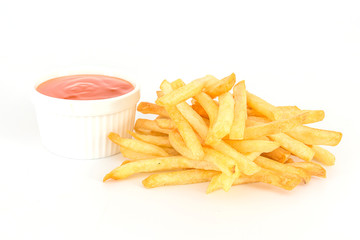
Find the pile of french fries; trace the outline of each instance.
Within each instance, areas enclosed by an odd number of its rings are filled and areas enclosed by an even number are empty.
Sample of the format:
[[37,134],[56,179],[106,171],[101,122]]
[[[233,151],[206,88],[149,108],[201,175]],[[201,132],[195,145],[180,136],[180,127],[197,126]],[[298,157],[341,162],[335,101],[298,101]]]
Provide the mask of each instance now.
[[117,180],[126,178],[134,174],[156,172],[143,180],[143,185],[147,188],[151,188],[169,185],[190,184],[204,182],[210,182],[207,188],[207,194],[219,189],[227,191],[234,185],[259,182],[290,190],[302,183],[308,183],[313,176],[326,178],[326,171],[318,162],[324,165],[333,165],[335,161],[334,155],[318,145],[336,146],[340,141],[343,135],[339,132],[311,128],[303,125],[321,121],[324,117],[324,110],[302,110],[295,106],[274,106],[246,90],[245,81],[236,82],[235,73],[220,80],[209,75],[186,84],[180,79],[170,82],[164,80],[160,86],[161,91],[157,91],[157,99],[155,104],[146,102],[141,102],[136,109],[143,114],[153,114],[158,116],[154,120],[144,119],[137,119],[134,129],[136,131],[130,133],[134,139],[121,138],[117,133],[110,133],[109,137],[114,143],[119,145],[123,156],[128,159],[105,176],[103,180],[113,179]]

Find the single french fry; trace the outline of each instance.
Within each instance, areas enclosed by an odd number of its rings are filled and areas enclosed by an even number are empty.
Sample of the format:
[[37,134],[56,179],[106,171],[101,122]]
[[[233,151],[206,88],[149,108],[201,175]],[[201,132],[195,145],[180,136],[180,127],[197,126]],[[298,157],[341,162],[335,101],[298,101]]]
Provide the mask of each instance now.
[[144,142],[160,146],[165,147],[171,147],[171,145],[169,141],[168,136],[158,136],[147,134],[142,134],[134,132],[128,131],[129,134],[136,139],[140,140]]
[[210,96],[210,97],[214,98],[223,94],[230,91],[234,85],[236,81],[236,77],[234,73],[232,73],[232,74],[220,80],[220,81],[216,79],[216,81],[212,81],[210,84],[209,82],[207,88],[206,86],[204,92]]
[[229,156],[234,159],[240,171],[241,172],[247,175],[252,175],[260,170],[260,167],[258,166],[253,162],[248,159],[242,154],[237,151],[229,145],[223,141],[222,140],[212,145],[211,146],[211,147],[223,154]]
[[[167,111],[170,117],[174,122],[187,148],[191,151],[192,155],[195,159],[201,160],[203,158],[204,154],[201,144],[196,134],[188,122],[181,113],[176,106],[166,106],[165,108]],[[161,85],[161,89],[165,94],[169,94],[173,92],[170,83],[165,80]],[[177,90],[182,88],[182,87],[177,89]]]
[[206,182],[210,181],[212,177],[219,173],[218,171],[207,170],[195,169],[186,170],[178,171],[153,174],[148,177],[142,181],[143,185],[147,188],[153,188],[162,186],[175,185],[181,185],[199,183]]
[[214,170],[218,171],[219,170],[216,166],[211,163],[207,161],[203,161],[193,160],[180,156],[173,156],[169,157],[166,157],[149,159],[134,161],[118,167],[113,170],[104,177],[103,181],[110,179],[123,179],[137,173],[142,173],[159,171],[170,170],[175,170],[191,168],[209,170]]
[[301,142],[294,139],[287,135],[283,133],[279,133],[279,134],[270,135],[269,138],[274,141],[279,143],[282,147],[290,152],[296,156],[306,161],[311,161],[315,155],[315,151]]
[[247,109],[246,94],[245,81],[243,80],[234,86],[233,92],[234,102],[235,103],[234,108],[234,119],[229,135],[229,139],[235,139],[240,140],[244,138],[245,122],[246,124],[247,114]]
[[279,109],[278,110],[278,118],[277,120],[281,119],[285,119],[290,118],[301,113],[308,113],[308,115],[304,122],[304,124],[308,124],[318,122],[323,120],[325,115],[324,111],[322,110],[302,110],[295,106],[280,106],[275,108]]
[[311,176],[310,176],[302,169],[294,167],[289,165],[283,164],[265,157],[259,156],[260,157],[256,158],[254,162],[259,166],[267,169],[282,173],[284,176],[288,177],[293,178],[297,176],[301,177],[304,181],[307,184],[310,180]]
[[142,119],[137,119],[135,124],[134,129],[137,130],[143,131],[144,130],[149,130],[154,132],[158,132],[166,134],[170,134],[168,133],[172,130],[160,128],[155,121],[156,120]]
[[137,111],[138,111],[144,114],[156,114],[163,117],[168,117],[168,113],[166,112],[165,108],[156,104],[151,103],[147,102],[140,102],[137,107]]
[[257,125],[245,128],[244,138],[247,139],[256,139],[260,137],[285,132],[287,132],[292,129],[302,124],[303,124],[304,120],[307,116],[307,113],[302,113],[300,114],[288,119],[283,119],[267,123]]
[[209,145],[220,140],[224,137],[229,134],[234,118],[234,100],[231,94],[229,93],[225,93],[219,96],[219,106],[217,116],[213,124],[211,125],[206,138],[205,143]]
[[231,146],[236,150],[241,153],[260,152],[271,152],[273,151],[281,145],[277,143],[272,141],[266,140],[224,140],[225,142]]
[[135,139],[121,138],[118,134],[111,132],[108,136],[111,141],[120,146],[126,148],[135,152],[137,152],[150,155],[160,156],[164,157],[168,156],[167,152],[164,151],[161,147],[151,144]]
[[291,166],[300,168],[304,170],[308,174],[312,176],[315,176],[325,178],[326,176],[326,171],[321,165],[311,162],[296,162],[292,163],[286,163],[286,164]]
[[336,146],[340,142],[342,137],[342,133],[340,132],[325,130],[313,128],[305,126],[299,126],[295,128],[294,128],[286,133],[288,135],[295,139],[304,143],[304,144],[311,145],[323,145]]
[[247,92],[247,102],[248,106],[261,114],[274,121],[275,120],[280,119],[280,113],[278,109],[274,106],[257,96],[249,92]]
[[218,105],[216,103],[210,96],[203,92],[200,93],[194,97],[200,104],[206,112],[209,118],[210,122],[210,126],[214,123],[217,116],[219,106],[218,108]]
[[120,146],[120,151],[123,156],[124,157],[133,160],[140,160],[144,159],[155,158],[159,156],[157,155],[153,155],[142,153],[137,152]]
[[226,192],[228,192],[236,179],[239,179],[240,173],[240,172],[237,166],[235,166],[235,170],[233,174],[232,175],[228,175],[224,173],[221,173],[214,176],[211,180],[206,191],[206,193],[210,193],[220,188],[221,188]]
[[261,154],[263,156],[279,162],[282,163],[283,163],[287,162],[291,154],[290,152],[281,147],[278,148],[270,152],[266,153],[265,152]]
[[168,118],[159,118],[155,119],[156,124],[161,128],[164,129],[175,129],[176,127],[175,123],[172,120]]
[[208,76],[205,76],[205,77],[198,79],[195,80],[186,85],[167,93],[161,88],[161,90],[166,94],[156,100],[156,104],[160,105],[161,106],[174,106],[181,102],[185,101],[201,92],[209,78],[212,78]]
[[311,149],[315,151],[314,160],[315,160],[325,165],[326,165],[330,166],[335,164],[335,156],[327,150],[319,146],[314,146],[316,145],[312,146],[311,145]]

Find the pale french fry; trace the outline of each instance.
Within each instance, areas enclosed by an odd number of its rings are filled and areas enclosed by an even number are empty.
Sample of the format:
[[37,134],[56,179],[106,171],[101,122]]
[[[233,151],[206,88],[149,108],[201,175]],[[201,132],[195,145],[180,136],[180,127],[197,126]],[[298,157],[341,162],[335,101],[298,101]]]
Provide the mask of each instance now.
[[169,133],[169,139],[170,143],[175,150],[183,156],[188,158],[191,159],[195,159],[195,157],[188,147],[186,145],[183,139],[177,130],[174,130]]
[[335,164],[335,156],[327,150],[321,147],[317,146],[313,145],[315,146],[311,146],[311,149],[315,151],[314,160],[315,160],[323,164],[330,166]]
[[300,110],[298,107],[294,106],[279,106],[281,107],[276,107],[278,110],[278,119],[276,120],[282,119],[286,119],[292,117],[301,113],[308,113],[308,115],[304,122],[304,124],[308,124],[321,121],[324,119],[325,114],[323,110]]
[[218,171],[204,170],[196,169],[187,170],[170,172],[160,173],[151,175],[142,181],[143,185],[147,188],[152,188],[171,185],[181,185],[199,183],[206,182],[210,181],[212,177],[219,173]]
[[290,152],[281,147],[278,148],[270,152],[266,153],[265,152],[261,154],[263,156],[272,159],[281,163],[286,163],[289,158],[291,154]]
[[167,118],[159,118],[155,119],[156,124],[161,128],[164,129],[171,129],[171,130],[176,128],[176,125],[175,124],[171,119]]
[[118,167],[113,170],[104,177],[103,181],[110,179],[123,179],[137,173],[142,173],[159,171],[170,170],[175,170],[191,168],[209,170],[214,170],[218,171],[219,170],[216,166],[211,163],[207,161],[190,160],[190,159],[180,156],[173,156],[169,157],[166,157],[149,159],[134,161]]
[[249,92],[247,92],[247,102],[248,106],[256,111],[261,114],[272,120],[275,120],[280,119],[280,113],[278,109],[274,106],[264,100],[253,94]]
[[240,140],[244,138],[244,135],[245,125],[247,117],[247,109],[246,94],[245,81],[243,80],[234,86],[233,92],[234,102],[235,103],[234,108],[234,118],[232,126],[229,135],[229,139],[235,139]]
[[221,173],[214,176],[211,180],[206,191],[206,193],[210,193],[220,188],[221,188],[226,192],[228,192],[236,179],[239,179],[240,173],[240,172],[237,166],[235,166],[235,172],[231,175],[226,175],[225,173]]
[[333,131],[318,129],[305,126],[299,126],[287,132],[286,134],[299,141],[303,142],[304,144],[311,145],[323,145],[336,146],[340,142],[342,137],[342,133]]
[[260,137],[285,132],[287,132],[303,123],[307,116],[307,113],[302,113],[300,114],[288,119],[283,119],[271,122],[248,127],[245,129],[244,138],[247,139],[256,139]]
[[217,116],[213,124],[211,125],[206,138],[205,143],[209,145],[210,145],[220,140],[224,137],[229,134],[234,118],[234,100],[231,94],[229,93],[225,93],[219,96],[219,106]]
[[137,111],[138,111],[144,114],[156,114],[163,117],[169,117],[167,112],[166,112],[165,108],[156,104],[151,103],[147,102],[140,102],[137,107]]
[[272,141],[264,140],[224,140],[225,142],[241,153],[260,152],[271,152],[273,151],[280,146],[278,143]]
[[217,151],[213,149],[205,147],[204,150],[205,153],[204,160],[212,163],[220,169],[220,171],[229,176],[232,176],[235,171],[235,162],[232,158]]
[[326,171],[323,167],[318,164],[311,162],[296,162],[292,163],[285,163],[291,166],[297,167],[302,169],[310,175],[324,178],[326,177]]
[[[193,130],[189,123],[184,117],[181,113],[176,106],[166,106],[165,108],[167,111],[170,117],[174,122],[186,146],[191,152],[193,159],[197,159],[200,160],[203,158],[204,154],[201,144],[196,134]],[[169,94],[173,92],[170,83],[165,80],[161,85],[161,89],[165,94]],[[182,88],[182,87],[177,89],[177,90]],[[175,147],[174,148],[177,150]]]
[[207,84],[210,85],[206,87],[204,91],[207,94],[211,97],[214,98],[223,94],[231,90],[234,85],[236,81],[236,77],[234,73],[232,73],[232,74],[220,80],[220,81],[216,79],[216,81],[212,81],[212,82]]
[[243,155],[227,144],[223,141],[222,140],[212,145],[211,146],[211,147],[225,155],[227,155],[234,159],[239,168],[239,170],[243,173],[247,175],[251,175],[259,171],[261,168],[259,167],[253,162],[248,159]]
[[172,130],[160,128],[155,121],[156,120],[142,119],[137,119],[134,128],[136,130],[142,131],[145,130],[149,130],[154,132],[158,132],[166,134],[170,134],[168,133]]
[[158,136],[147,134],[142,134],[134,132],[129,131],[128,133],[133,137],[144,142],[160,146],[165,147],[171,147],[170,140],[169,142],[168,136]]
[[136,152],[132,150],[125,148],[121,146],[120,147],[120,151],[123,156],[124,157],[133,160],[139,160],[153,158],[159,157],[157,155],[153,155],[147,154]]
[[177,108],[192,127],[199,135],[202,139],[205,139],[207,135],[208,131],[208,127],[206,123],[202,117],[185,102],[184,102],[177,104]]
[[205,77],[198,79],[195,80],[186,85],[167,93],[161,88],[165,95],[161,97],[156,100],[156,104],[160,105],[161,106],[174,106],[181,102],[185,101],[201,92],[209,78],[212,78],[208,76],[205,76]]
[[135,139],[121,138],[118,134],[111,132],[108,136],[109,139],[116,144],[122,147],[126,148],[135,152],[143,153],[143,154],[159,156],[165,157],[169,155],[164,151],[161,147],[151,144]]
[[171,81],[171,86],[173,90],[177,89],[186,85],[181,79],[178,79],[176,80],[172,82]]
[[310,176],[302,169],[294,167],[289,165],[283,164],[265,157],[259,156],[260,157],[256,158],[254,162],[261,167],[264,168],[274,171],[282,173],[284,176],[288,177],[293,178],[297,176],[302,178],[306,184],[310,181],[311,176]]
[[282,147],[290,152],[294,155],[306,161],[311,161],[313,158],[315,154],[314,150],[302,143],[303,142],[298,141],[283,133],[279,133],[279,134],[270,135],[269,138],[274,141],[279,143]]
[[210,96],[203,92],[200,93],[194,97],[200,104],[206,112],[208,116],[210,121],[210,125],[212,125],[214,122],[217,116],[219,106],[218,108],[218,105],[216,103]]

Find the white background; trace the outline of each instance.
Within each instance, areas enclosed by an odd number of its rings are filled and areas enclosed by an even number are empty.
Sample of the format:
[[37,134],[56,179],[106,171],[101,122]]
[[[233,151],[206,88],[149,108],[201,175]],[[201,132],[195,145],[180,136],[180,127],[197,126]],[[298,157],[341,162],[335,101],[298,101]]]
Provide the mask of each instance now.
[[[0,185],[0,239],[165,239],[213,239],[217,238],[248,239],[358,239],[359,191],[359,125],[360,35],[359,1],[117,1],[34,1],[0,0]],[[220,78],[235,72],[238,80],[245,79],[249,90],[276,105],[296,105],[305,109],[325,109],[326,119],[315,126],[344,132],[343,141],[336,147],[328,148],[337,156],[336,165],[327,168],[328,179],[313,179],[307,186],[301,186],[290,192],[260,184],[233,187],[228,193],[220,191],[205,195],[207,184],[167,187],[149,190],[142,186],[141,181],[146,175],[139,175],[123,181],[102,183],[102,176],[121,163],[121,155],[101,160],[72,160],[59,157],[48,152],[41,146],[34,111],[29,94],[35,82],[43,77],[70,69],[82,69],[83,66],[114,68],[136,78],[142,85],[142,100],[154,101],[156,90],[163,79],[174,80],[181,77],[186,82],[210,73]]]

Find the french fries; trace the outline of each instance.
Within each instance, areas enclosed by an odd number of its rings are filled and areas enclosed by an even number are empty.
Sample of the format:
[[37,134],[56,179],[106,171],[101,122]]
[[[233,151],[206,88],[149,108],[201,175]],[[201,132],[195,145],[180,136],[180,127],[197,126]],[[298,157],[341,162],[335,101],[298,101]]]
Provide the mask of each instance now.
[[160,86],[161,91],[156,91],[157,97],[156,104],[147,102],[140,102],[136,110],[144,114],[152,114],[157,115],[154,120],[146,119],[137,119],[134,128],[135,132],[129,132],[134,139],[121,138],[117,133],[109,133],[109,139],[119,146],[123,156],[127,159],[118,167],[112,170],[104,177],[103,182],[111,179],[118,180],[127,178],[138,173],[155,173],[143,180],[144,187],[149,188],[171,185],[188,184],[208,182],[206,193],[210,193],[220,189],[228,191],[235,185],[250,183],[264,183],[287,190],[293,190],[298,184],[309,183],[311,177],[326,178],[326,170],[320,165],[312,161],[317,161],[324,165],[332,165],[336,162],[334,155],[318,145],[336,146],[341,140],[342,136],[340,132],[312,128],[304,125],[321,121],[326,114],[321,110],[303,110],[296,106],[275,106],[246,90],[245,81],[236,82],[235,73],[220,80],[209,75],[186,84],[180,79],[170,82],[164,80]]

